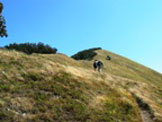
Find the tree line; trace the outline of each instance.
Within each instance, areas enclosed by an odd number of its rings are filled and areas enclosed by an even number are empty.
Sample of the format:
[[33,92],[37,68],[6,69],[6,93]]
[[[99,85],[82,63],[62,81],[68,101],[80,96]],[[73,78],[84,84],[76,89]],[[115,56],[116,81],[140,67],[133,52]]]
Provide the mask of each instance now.
[[56,48],[52,48],[51,46],[43,44],[44,43],[38,42],[40,43],[26,43],[18,44],[16,43],[10,44],[4,47],[5,48],[10,50],[14,50],[23,52],[27,54],[37,53],[44,54],[54,54],[58,51],[57,50]]

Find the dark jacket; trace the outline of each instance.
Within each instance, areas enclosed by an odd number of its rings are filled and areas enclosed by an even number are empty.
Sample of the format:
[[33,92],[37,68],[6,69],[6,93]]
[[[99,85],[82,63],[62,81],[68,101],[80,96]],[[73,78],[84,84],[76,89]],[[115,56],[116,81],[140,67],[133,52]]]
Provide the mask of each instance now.
[[103,63],[100,61],[98,61],[97,64],[98,67],[101,68],[103,67]]

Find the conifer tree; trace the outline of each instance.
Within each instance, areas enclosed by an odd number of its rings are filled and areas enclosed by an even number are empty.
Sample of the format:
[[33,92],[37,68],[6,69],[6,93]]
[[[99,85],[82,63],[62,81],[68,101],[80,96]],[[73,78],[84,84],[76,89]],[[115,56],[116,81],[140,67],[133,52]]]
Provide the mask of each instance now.
[[4,8],[2,3],[0,1],[0,36],[3,37],[7,37],[8,36],[6,28],[6,22],[3,16],[2,15],[3,8]]

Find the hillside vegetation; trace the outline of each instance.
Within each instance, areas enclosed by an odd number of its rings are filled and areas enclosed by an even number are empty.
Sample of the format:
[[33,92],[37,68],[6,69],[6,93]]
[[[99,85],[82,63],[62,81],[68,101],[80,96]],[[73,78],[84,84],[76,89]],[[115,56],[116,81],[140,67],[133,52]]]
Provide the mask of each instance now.
[[78,52],[79,53],[75,54],[72,56],[71,57],[76,60],[92,60],[95,55],[96,57],[97,53],[94,51],[99,50],[102,48],[92,48],[90,49]]
[[[158,122],[162,122],[162,75],[152,70],[125,58],[104,50],[95,50],[96,55],[91,59],[100,59],[104,64],[103,72],[99,73],[94,71],[92,65],[94,61],[82,60],[78,61],[68,57],[68,56],[61,54],[35,54],[29,55],[14,51],[0,50],[0,92],[1,90],[0,99],[0,121],[5,122],[27,122],[25,121],[34,122],[142,122],[146,122],[147,115],[153,121]],[[107,55],[111,56],[111,61],[106,60]],[[147,110],[148,115],[142,113]]]
[[40,43],[23,43],[19,44],[15,43],[7,45],[3,48],[5,48],[9,50],[14,50],[26,53],[27,54],[37,53],[42,54],[54,54],[58,51],[57,50],[56,48],[52,48],[51,46],[43,44],[44,43],[38,42]]

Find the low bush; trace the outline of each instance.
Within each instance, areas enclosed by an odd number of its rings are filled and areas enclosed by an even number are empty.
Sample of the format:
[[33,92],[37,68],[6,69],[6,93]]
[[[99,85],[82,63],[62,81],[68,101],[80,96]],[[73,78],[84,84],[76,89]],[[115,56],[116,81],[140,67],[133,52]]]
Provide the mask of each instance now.
[[19,44],[15,43],[5,46],[5,48],[11,50],[15,50],[23,52],[27,54],[37,53],[44,54],[54,54],[58,51],[57,50],[56,48],[53,48],[48,45],[42,44],[44,43],[39,42],[38,44],[34,43],[25,43]]
[[100,50],[102,48],[93,48],[79,52],[76,54],[72,56],[71,57],[76,60],[92,60],[95,55],[96,57],[97,53],[93,51],[98,50]]

